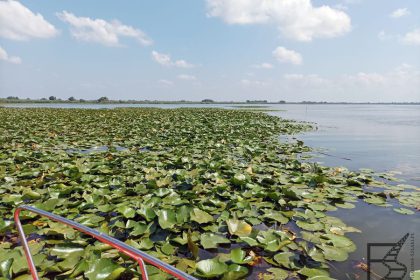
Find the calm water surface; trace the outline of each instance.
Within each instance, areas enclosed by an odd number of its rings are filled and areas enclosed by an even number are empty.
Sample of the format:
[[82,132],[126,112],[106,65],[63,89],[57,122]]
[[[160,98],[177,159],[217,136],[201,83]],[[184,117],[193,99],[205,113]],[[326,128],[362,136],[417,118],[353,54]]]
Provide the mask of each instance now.
[[[329,166],[344,166],[352,170],[357,170],[361,168],[369,168],[379,172],[395,171],[398,177],[413,185],[420,186],[420,105],[309,105],[281,104],[269,105],[271,109],[279,109],[269,114],[285,118],[316,123],[318,129],[295,136],[315,150],[313,160]],[[409,272],[413,263],[415,269],[420,269],[420,212],[413,215],[401,215],[388,208],[369,205],[359,200],[356,208],[348,210],[342,209],[329,213],[338,217],[349,225],[359,228],[363,233],[351,233],[347,235],[356,242],[357,249],[346,262],[332,263],[331,275],[338,279],[366,279],[366,273],[354,267],[358,262],[367,259],[367,242],[380,243],[398,242],[406,233],[414,233],[414,257],[410,256],[412,238],[409,237],[400,253],[398,260],[407,266]],[[19,107],[85,108],[145,107],[175,108],[182,107],[212,107],[233,108],[229,105],[213,105],[209,104],[187,105],[158,104],[154,105],[129,104],[18,104]],[[408,274],[405,279],[409,279]]]

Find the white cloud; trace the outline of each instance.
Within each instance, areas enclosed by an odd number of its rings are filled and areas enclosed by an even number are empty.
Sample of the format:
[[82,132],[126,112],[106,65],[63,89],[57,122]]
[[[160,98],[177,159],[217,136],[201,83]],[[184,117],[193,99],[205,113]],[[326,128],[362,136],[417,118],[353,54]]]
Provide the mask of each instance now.
[[159,84],[164,86],[169,87],[173,86],[174,84],[172,81],[164,79],[162,79],[158,81]]
[[420,28],[419,28],[405,34],[402,39],[402,42],[409,45],[419,45],[420,47]]
[[253,68],[262,69],[271,69],[275,67],[271,64],[269,63],[262,63],[260,64],[252,65]]
[[243,86],[248,87],[260,87],[267,86],[268,84],[267,82],[256,80],[243,79],[240,81]]
[[406,16],[410,14],[410,11],[406,8],[400,8],[395,10],[389,15],[390,17],[395,19],[400,18],[404,16]]
[[181,80],[191,81],[195,81],[196,79],[196,77],[192,75],[185,74],[181,74],[176,77]]
[[45,20],[41,14],[35,14],[30,10],[18,1],[9,0],[7,1],[0,1],[0,36],[9,39],[23,41],[32,38],[48,38],[53,37],[59,33],[54,26]]
[[172,60],[170,55],[157,52],[158,51],[152,51],[152,56],[155,61],[160,64],[168,67],[173,66],[181,68],[191,68],[195,67],[194,65],[184,60],[178,60],[174,61]]
[[279,62],[286,63],[290,63],[295,65],[299,65],[302,64],[303,60],[301,54],[293,50],[290,50],[280,46],[273,51],[273,55]]
[[58,18],[71,25],[70,31],[73,37],[80,41],[93,42],[99,43],[111,47],[120,46],[120,37],[127,37],[135,39],[143,46],[151,45],[153,42],[144,32],[139,29],[123,24],[117,20],[113,20],[109,22],[102,19],[92,19],[88,17],[78,17],[73,14],[66,11],[57,14]]
[[[420,88],[420,71],[411,65],[403,64],[390,71],[384,73],[370,72],[360,72],[353,74],[349,74],[332,77],[324,77],[314,74],[305,75],[303,74],[284,74],[282,83],[294,87],[301,87],[326,90],[326,91],[339,89],[346,90],[366,91],[367,90],[388,92],[396,89],[402,92],[405,90],[411,91]],[[397,94],[396,90],[393,94]]]
[[327,6],[313,7],[311,0],[280,0],[282,1],[268,0],[207,0],[207,15],[210,17],[219,17],[229,24],[263,24],[272,23],[278,26],[279,30],[286,36],[299,41],[310,41],[315,38],[327,38],[336,37],[345,34],[351,30],[351,19],[344,11]]
[[0,60],[2,60],[15,64],[20,64],[22,61],[20,57],[14,56],[9,56],[7,52],[0,46]]

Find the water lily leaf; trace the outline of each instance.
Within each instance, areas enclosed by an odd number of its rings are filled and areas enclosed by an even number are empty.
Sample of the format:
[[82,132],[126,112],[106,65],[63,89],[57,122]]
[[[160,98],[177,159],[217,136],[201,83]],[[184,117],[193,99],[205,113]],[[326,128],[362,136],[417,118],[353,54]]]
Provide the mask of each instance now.
[[355,205],[351,203],[347,202],[342,202],[344,203],[335,203],[335,206],[342,208],[349,209],[355,208]]
[[324,227],[320,222],[316,223],[311,223],[298,220],[296,223],[299,227],[305,230],[312,231],[318,231],[323,229]]
[[134,218],[136,213],[136,211],[132,208],[128,206],[123,205],[123,206],[118,207],[117,210],[126,218]]
[[230,243],[229,239],[226,238],[219,235],[217,235],[213,233],[205,233],[200,236],[201,245],[202,245],[204,249],[218,248],[218,244],[230,244]]
[[340,248],[347,251],[348,252],[352,252],[356,250],[356,245],[348,238],[344,236],[333,234],[325,234],[320,237],[324,240],[321,241],[326,241],[326,243],[330,243],[331,244],[335,247]]
[[229,232],[230,234],[239,236],[240,237],[248,236],[250,235],[252,231],[252,227],[247,223],[246,222],[235,219],[230,219],[225,223],[227,223]]
[[87,270],[85,274],[89,280],[113,280],[118,279],[118,278],[125,270],[126,269],[114,263],[112,260],[108,259],[99,259],[94,261],[89,265],[89,267],[88,272]]
[[223,262],[219,261],[219,259],[217,258],[212,258],[214,259],[210,259],[199,261],[196,265],[196,271],[197,275],[201,277],[208,278],[216,277],[222,275],[226,272],[228,271],[228,265]]
[[394,211],[401,214],[410,215],[415,214],[415,212],[409,209],[405,208],[393,208]]
[[63,259],[68,258],[71,256],[81,256],[84,252],[84,248],[82,247],[76,246],[73,244],[62,244],[56,246],[50,250],[50,254],[54,256],[58,256],[58,257]]
[[241,174],[242,173],[239,173],[235,174],[231,181],[234,185],[241,186],[245,185],[247,181],[247,175]]
[[178,208],[176,215],[177,222],[180,223],[184,223],[189,221],[190,217],[190,207],[186,206],[187,205],[182,205],[182,206]]
[[277,221],[282,224],[284,224],[288,223],[289,219],[284,216],[279,212],[274,211],[270,211],[270,212],[265,214],[264,217]]
[[241,236],[243,237],[240,237],[240,241],[241,240],[245,242],[250,246],[257,246],[259,244],[258,241],[250,237],[245,236]]
[[89,263],[85,260],[81,260],[76,266],[72,272],[69,276],[72,279],[80,275],[89,269]]
[[374,197],[366,198],[365,197],[364,201],[370,204],[373,204],[381,206],[386,204],[386,200],[384,198],[377,196]]
[[294,258],[295,254],[292,252],[281,252],[283,253],[279,253],[274,256],[274,260],[279,264],[287,268],[292,268],[294,265]]
[[158,221],[161,228],[164,229],[172,228],[177,224],[176,215],[174,211],[169,209],[158,210]]
[[1,276],[7,279],[11,279],[11,270],[14,259],[12,258],[10,258],[0,262],[0,276]]
[[1,217],[0,219],[0,232],[4,232],[4,231],[13,227],[14,225],[15,224],[11,221],[2,219]]
[[309,278],[316,276],[329,276],[329,273],[325,269],[313,268],[304,267],[297,272],[300,274],[306,276]]
[[287,271],[279,268],[271,268],[267,269],[267,271],[273,274],[275,280],[284,280],[288,278],[289,274]]
[[143,217],[148,221],[152,221],[156,216],[156,214],[152,207],[143,207],[136,211],[139,214]]
[[212,222],[214,220],[213,217],[206,212],[201,210],[198,208],[194,208],[190,214],[191,220],[194,221],[195,221],[200,224]]
[[176,249],[177,248],[173,246],[168,242],[166,242],[161,248],[161,250],[164,254],[169,255],[173,255]]
[[222,280],[237,280],[242,279],[248,274],[248,270],[246,267],[235,264],[231,264],[228,268],[228,271],[223,275]]
[[148,250],[154,247],[154,242],[148,238],[143,238],[139,244],[139,249]]
[[245,256],[247,255],[245,251],[241,250],[241,248],[236,248],[232,250],[231,250],[230,254],[231,258],[232,261],[237,264],[245,264],[250,263],[253,259],[253,257],[251,256]]
[[319,276],[314,276],[307,279],[308,280],[337,280],[334,278],[332,278],[328,276],[318,275]]
[[323,252],[325,259],[329,260],[340,261],[344,261],[348,258],[348,254],[345,249],[335,247],[326,245],[322,244],[324,245],[319,246]]

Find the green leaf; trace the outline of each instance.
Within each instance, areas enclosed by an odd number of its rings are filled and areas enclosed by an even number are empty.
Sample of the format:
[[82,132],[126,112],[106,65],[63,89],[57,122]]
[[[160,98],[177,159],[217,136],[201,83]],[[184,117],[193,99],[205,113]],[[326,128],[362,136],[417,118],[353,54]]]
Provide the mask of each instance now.
[[213,217],[206,212],[201,210],[198,208],[194,208],[190,214],[191,220],[194,221],[195,221],[200,224],[212,222],[214,220]]
[[247,180],[247,176],[243,174],[238,173],[236,174],[235,174],[231,181],[232,181],[233,184],[238,186],[242,186],[246,184]]
[[335,203],[335,206],[342,208],[349,209],[355,208],[355,205],[351,203],[347,202],[342,202],[344,203]]
[[121,273],[125,271],[125,268],[122,267],[114,263],[112,260],[108,259],[99,259],[94,261],[92,262],[94,263],[89,264],[89,269],[85,272],[86,277],[90,280],[113,280],[118,279]]
[[0,276],[4,277],[8,279],[11,279],[11,270],[14,259],[12,258],[10,258],[0,262]]
[[258,245],[258,241],[250,237],[245,236],[241,236],[243,237],[240,237],[240,241],[241,240],[245,242],[250,246],[256,246]]
[[337,280],[334,278],[332,278],[328,276],[324,276],[320,275],[321,276],[316,276],[308,278],[307,280]]
[[168,242],[167,242],[161,247],[161,251],[166,255],[173,255],[176,249],[177,248],[173,246]]
[[294,264],[294,258],[295,254],[292,252],[281,252],[283,253],[279,253],[274,256],[274,260],[279,264],[287,268],[292,268]]
[[415,212],[409,209],[405,208],[393,208],[394,211],[401,214],[410,215],[415,214]]
[[230,244],[230,243],[229,239],[226,238],[219,235],[217,235],[213,233],[205,233],[200,236],[201,245],[202,245],[204,249],[218,248],[218,244]]
[[163,210],[159,210],[158,213],[158,221],[161,228],[164,229],[173,228],[177,223],[176,219],[176,215],[174,211],[169,209],[165,209]]
[[245,264],[250,262],[254,259],[253,258],[252,256],[246,256],[246,252],[242,250],[240,249],[242,248],[236,248],[232,250],[231,250],[230,254],[232,262],[239,264]]
[[247,223],[246,222],[235,219],[230,219],[226,221],[228,228],[230,234],[240,236],[238,237],[248,236],[250,235],[252,231],[252,226]]
[[417,270],[413,272],[413,280],[420,280],[420,270]]
[[382,206],[386,204],[386,200],[384,198],[377,196],[373,196],[375,197],[365,198],[364,201],[370,204],[373,204],[377,205]]
[[348,253],[344,249],[326,245],[322,244],[324,245],[319,246],[323,252],[325,259],[329,260],[338,261],[345,261],[348,257]]
[[329,272],[324,269],[314,268],[309,268],[305,266],[305,267],[299,270],[298,273],[302,275],[307,276],[308,278],[316,276],[329,276]]
[[139,245],[139,249],[148,250],[154,247],[154,242],[148,238],[143,238],[140,243]]
[[271,268],[267,269],[267,271],[273,274],[275,280],[284,280],[288,278],[289,274],[287,271],[279,268]]
[[50,254],[54,256],[58,256],[58,257],[63,259],[67,258],[71,256],[79,256],[83,255],[85,249],[82,247],[76,246],[73,244],[59,244],[50,250]]
[[323,229],[324,228],[323,224],[319,222],[317,223],[309,223],[304,221],[300,221],[300,220],[295,223],[299,226],[299,227],[305,230],[312,231],[318,231]]
[[273,211],[268,213],[267,213],[263,216],[269,219],[277,221],[282,224],[284,224],[288,223],[289,219],[282,215],[280,212]]
[[356,246],[353,242],[353,241],[348,238],[344,236],[333,234],[325,234],[321,236],[323,240],[321,241],[326,241],[326,243],[331,243],[334,247],[341,248],[347,251],[348,252],[352,252],[356,250]]
[[222,275],[226,272],[228,271],[228,265],[223,262],[219,261],[218,257],[217,258],[210,259],[199,261],[196,265],[196,272],[199,277],[209,278],[216,277]]
[[248,274],[248,270],[246,267],[235,264],[231,264],[228,268],[228,272],[227,272],[223,275],[222,280],[237,280],[242,279]]
[[136,211],[132,208],[128,206],[123,205],[125,206],[121,206],[116,209],[126,218],[134,218],[136,213]]

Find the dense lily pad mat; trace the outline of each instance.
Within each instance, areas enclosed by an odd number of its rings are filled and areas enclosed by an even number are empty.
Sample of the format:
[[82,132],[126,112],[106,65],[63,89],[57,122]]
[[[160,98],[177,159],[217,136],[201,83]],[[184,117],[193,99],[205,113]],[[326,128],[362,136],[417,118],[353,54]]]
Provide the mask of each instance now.
[[[243,279],[263,263],[272,267],[259,273],[262,279],[328,279],[329,262],[344,261],[357,247],[344,233],[359,231],[328,215],[327,211],[334,211],[338,207],[351,209],[358,199],[380,206],[387,206],[396,198],[403,206],[395,209],[400,214],[419,214],[420,192],[416,187],[401,185],[387,185],[375,174],[368,170],[358,173],[342,168],[329,168],[299,161],[301,154],[309,150],[301,141],[281,143],[278,135],[294,134],[312,128],[308,125],[284,120],[256,112],[214,109],[115,109],[111,110],[19,109],[0,108],[0,270],[0,279],[28,279],[26,263],[21,249],[18,245],[12,219],[13,210],[18,204],[26,203],[71,219],[116,237],[135,247],[145,251],[199,278],[230,279]],[[140,277],[133,263],[108,246],[82,236],[64,226],[28,215],[23,218],[36,264],[44,279],[131,279]],[[151,279],[166,279],[166,275],[150,267]],[[379,176],[389,179],[385,173]]]

